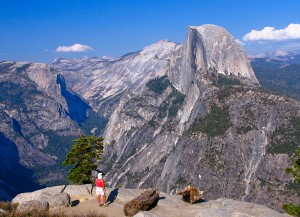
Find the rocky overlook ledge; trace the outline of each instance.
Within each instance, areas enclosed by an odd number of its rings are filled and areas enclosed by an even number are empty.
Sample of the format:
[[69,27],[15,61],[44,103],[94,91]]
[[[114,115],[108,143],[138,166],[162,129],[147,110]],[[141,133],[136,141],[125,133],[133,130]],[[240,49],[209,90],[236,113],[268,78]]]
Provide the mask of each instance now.
[[[68,215],[76,214],[82,215],[92,212],[105,214],[109,217],[116,217],[125,216],[123,212],[124,204],[136,197],[144,191],[141,189],[113,189],[107,188],[108,203],[109,207],[98,207],[97,200],[95,194],[95,189],[90,185],[69,185],[67,186],[60,186],[50,187],[30,193],[23,193],[16,196],[12,202],[21,204],[27,201],[34,200],[42,202],[49,202],[50,208],[50,212],[54,212],[58,210],[62,210]],[[222,198],[194,204],[193,205],[182,201],[180,196],[167,194],[160,191],[160,199],[158,203],[155,207],[148,211],[139,212],[135,217],[172,217],[176,216],[189,217],[213,216],[216,217],[232,217],[236,216],[257,217],[282,217],[290,215],[282,214],[269,208],[257,204]],[[71,200],[72,207],[64,207],[57,201],[54,202],[52,198],[60,198],[55,195],[69,193]]]

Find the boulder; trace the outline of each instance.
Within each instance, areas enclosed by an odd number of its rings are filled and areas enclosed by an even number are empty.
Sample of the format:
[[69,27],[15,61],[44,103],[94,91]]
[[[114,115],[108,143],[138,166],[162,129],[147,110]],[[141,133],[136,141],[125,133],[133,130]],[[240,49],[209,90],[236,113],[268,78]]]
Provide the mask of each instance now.
[[224,217],[234,217],[238,216],[253,217],[286,217],[290,216],[286,214],[282,214],[276,211],[264,206],[252,203],[240,201],[224,198],[218,198],[220,199],[210,201],[203,203],[199,204],[199,207],[196,213],[198,214],[194,215],[190,215],[192,216],[201,217],[205,216]]
[[83,202],[89,200],[95,199],[95,196],[92,195],[92,186],[91,184],[87,184],[85,185],[70,185],[66,186],[66,187],[63,192],[66,193],[68,193],[70,196],[72,201],[77,200],[78,200],[81,202]]
[[67,193],[61,193],[57,194],[50,199],[48,200],[50,208],[55,207],[70,207],[71,205],[70,195]]
[[29,212],[33,210],[46,211],[50,210],[49,209],[49,203],[44,201],[31,200],[32,201],[27,201],[20,203],[16,210],[18,213]]
[[200,200],[203,196],[203,191],[201,191],[194,187],[190,185],[188,186],[187,186],[183,189],[176,192],[178,195],[182,195],[182,200],[186,202],[191,202],[189,203],[193,204]]
[[126,216],[133,216],[139,212],[140,211],[145,211],[156,206],[159,199],[159,191],[158,193],[157,189],[148,189],[143,192],[137,197],[130,201],[124,205],[124,212]]
[[61,185],[61,186],[48,187],[43,189],[28,193],[24,193],[18,194],[14,199],[13,197],[12,203],[22,203],[26,201],[30,201],[34,200],[41,201],[47,201],[53,197],[55,195],[63,192],[65,188],[65,185]]

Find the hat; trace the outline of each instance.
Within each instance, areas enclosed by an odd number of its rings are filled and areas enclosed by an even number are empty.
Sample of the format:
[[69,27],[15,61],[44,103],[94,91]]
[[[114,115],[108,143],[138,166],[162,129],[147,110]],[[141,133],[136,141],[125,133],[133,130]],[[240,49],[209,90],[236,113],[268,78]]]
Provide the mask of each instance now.
[[98,179],[102,179],[102,173],[98,173]]

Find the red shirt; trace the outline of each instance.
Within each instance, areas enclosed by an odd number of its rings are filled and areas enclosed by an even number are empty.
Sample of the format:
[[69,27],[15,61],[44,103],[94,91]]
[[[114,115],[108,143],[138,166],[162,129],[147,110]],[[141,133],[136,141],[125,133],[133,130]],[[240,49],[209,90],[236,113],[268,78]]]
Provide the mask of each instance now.
[[97,187],[101,187],[104,188],[104,183],[103,179],[98,179],[97,177],[96,181],[96,185]]

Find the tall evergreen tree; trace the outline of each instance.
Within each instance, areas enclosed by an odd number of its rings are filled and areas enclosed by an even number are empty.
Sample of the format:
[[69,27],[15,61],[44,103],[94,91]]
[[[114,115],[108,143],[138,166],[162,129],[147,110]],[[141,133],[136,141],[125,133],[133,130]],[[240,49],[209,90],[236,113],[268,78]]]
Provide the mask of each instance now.
[[66,156],[66,158],[63,163],[64,166],[71,166],[69,173],[68,179],[73,183],[80,184],[84,184],[91,183],[91,172],[97,168],[97,163],[96,165],[97,160],[101,160],[101,157],[103,153],[103,138],[92,136],[81,136],[76,140],[74,140],[74,143],[70,151]]

